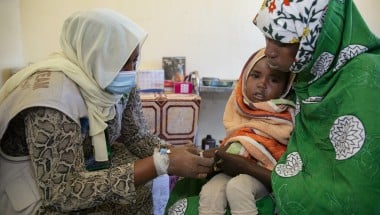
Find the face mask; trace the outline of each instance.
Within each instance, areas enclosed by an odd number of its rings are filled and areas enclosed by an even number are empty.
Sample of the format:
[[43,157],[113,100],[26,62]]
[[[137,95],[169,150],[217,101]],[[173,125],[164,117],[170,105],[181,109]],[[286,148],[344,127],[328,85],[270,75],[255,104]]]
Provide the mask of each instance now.
[[113,94],[117,94],[119,95],[124,94],[128,94],[131,90],[136,84],[136,71],[121,71],[115,78],[112,82],[113,83],[109,84],[106,88],[106,92],[107,91]]

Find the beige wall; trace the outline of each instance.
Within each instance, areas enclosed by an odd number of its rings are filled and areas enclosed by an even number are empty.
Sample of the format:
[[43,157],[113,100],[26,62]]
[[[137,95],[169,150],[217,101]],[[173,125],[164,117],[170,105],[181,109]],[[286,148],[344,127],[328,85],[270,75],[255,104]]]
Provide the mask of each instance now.
[[[202,76],[212,76],[236,79],[243,64],[251,52],[264,45],[264,40],[261,34],[251,23],[252,18],[258,9],[261,0],[194,0],[188,1],[176,0],[66,0],[0,0],[0,87],[9,75],[9,68],[19,67],[41,59],[59,48],[58,39],[63,20],[72,13],[78,10],[97,7],[105,7],[117,10],[133,19],[149,32],[149,37],[143,47],[142,68],[154,68],[161,67],[161,56],[186,56],[187,60],[188,71],[198,70]],[[222,120],[224,109],[229,93],[201,93],[202,98],[199,125],[198,143],[207,134],[211,134],[218,140],[223,139],[224,131]],[[380,11],[380,1],[372,0],[356,0],[358,6],[371,29],[380,36],[380,25],[378,25],[378,11]]]
[[[59,49],[58,39],[62,23],[65,18],[75,11],[85,9],[99,7],[111,8],[129,16],[149,32],[149,37],[143,47],[143,54],[140,68],[160,68],[162,56],[187,56],[187,71],[199,70],[201,76],[214,76],[222,78],[236,79],[244,62],[251,53],[264,45],[264,40],[260,32],[252,25],[251,21],[262,1],[250,0],[229,1],[225,0],[194,0],[190,1],[170,0],[83,0],[79,1],[75,0],[0,0],[0,87],[8,75],[6,69],[21,66],[31,62],[37,61],[45,57],[50,53]],[[377,25],[377,13],[380,8],[380,1],[370,0],[361,0],[357,2],[359,9],[366,11],[363,15],[374,32],[380,35],[380,25]]]
[[53,0],[21,0],[22,25],[25,33],[23,37],[26,62],[34,62],[47,54],[58,49],[58,38],[63,20],[73,12],[79,10],[90,8],[105,7],[116,10],[128,16],[144,28],[150,34],[143,47],[141,68],[161,68],[162,56],[186,56],[187,64],[187,71],[198,70],[202,76],[217,76],[227,78],[236,78],[243,64],[250,53],[264,45],[264,40],[260,33],[253,25],[251,21],[254,14],[259,8],[259,1],[245,0],[240,0],[238,5],[235,1],[203,0],[180,1],[170,0],[136,0],[132,1],[118,0],[80,0],[67,0],[63,1]]
[[18,67],[24,64],[23,52],[21,35],[22,35],[20,22],[21,23],[20,17],[19,0],[0,0],[0,87],[4,82],[10,75],[9,68]]

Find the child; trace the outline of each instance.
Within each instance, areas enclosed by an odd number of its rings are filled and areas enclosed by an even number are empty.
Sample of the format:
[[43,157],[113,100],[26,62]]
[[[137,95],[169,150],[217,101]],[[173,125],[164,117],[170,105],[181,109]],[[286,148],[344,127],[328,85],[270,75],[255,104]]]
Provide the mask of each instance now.
[[[232,93],[227,103],[223,120],[227,135],[222,144],[227,152],[238,154],[253,160],[267,169],[272,170],[277,161],[284,152],[293,127],[293,121],[294,103],[284,98],[289,92],[294,76],[289,73],[270,70],[263,48],[251,56],[244,67],[236,88]],[[258,212],[254,201],[262,197],[269,193],[268,189],[258,180],[249,175],[243,174],[238,175],[232,178],[224,173],[219,173],[209,180],[202,188],[200,195],[199,210],[199,214],[225,214],[226,208],[228,203],[232,214],[257,214]]]

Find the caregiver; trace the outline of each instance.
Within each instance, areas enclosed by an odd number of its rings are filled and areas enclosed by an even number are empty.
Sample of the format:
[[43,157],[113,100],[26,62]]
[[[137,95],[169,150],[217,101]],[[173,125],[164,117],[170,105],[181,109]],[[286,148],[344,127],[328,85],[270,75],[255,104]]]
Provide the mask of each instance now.
[[[380,105],[380,41],[368,28],[352,0],[323,0],[293,1],[265,0],[254,22],[266,37],[266,53],[271,69],[294,73],[298,76],[293,84],[298,106],[294,130],[285,153],[278,162],[272,173],[249,160],[220,150],[215,155],[224,161],[217,166],[232,177],[242,173],[252,175],[264,183],[271,181],[276,204],[279,214],[380,214]],[[179,206],[186,208],[186,214],[191,214],[192,203],[198,200],[195,191],[191,196],[176,202],[170,209],[178,211]],[[267,199],[257,200],[259,214],[266,214],[263,209],[268,208],[268,204],[261,204]],[[173,192],[169,205],[176,201],[175,197],[187,197]],[[269,214],[273,214],[273,210],[269,210]]]
[[266,53],[270,67],[286,72],[296,73],[297,77],[294,84],[298,105],[294,132],[289,142],[287,150],[277,164],[272,175],[272,187],[280,214],[380,214],[380,108],[380,40],[370,31],[352,0],[334,0],[294,1],[266,0],[253,21],[266,37]]

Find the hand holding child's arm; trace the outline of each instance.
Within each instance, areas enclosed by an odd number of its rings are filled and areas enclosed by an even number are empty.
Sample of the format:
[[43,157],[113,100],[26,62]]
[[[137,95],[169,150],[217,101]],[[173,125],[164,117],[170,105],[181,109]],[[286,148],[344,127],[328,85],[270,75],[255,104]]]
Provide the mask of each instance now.
[[224,151],[215,151],[215,159],[217,163],[217,167],[227,174],[231,176],[235,176],[239,174],[247,174],[258,179],[271,191],[271,171],[258,165],[252,160],[250,160],[239,155],[228,153]]

